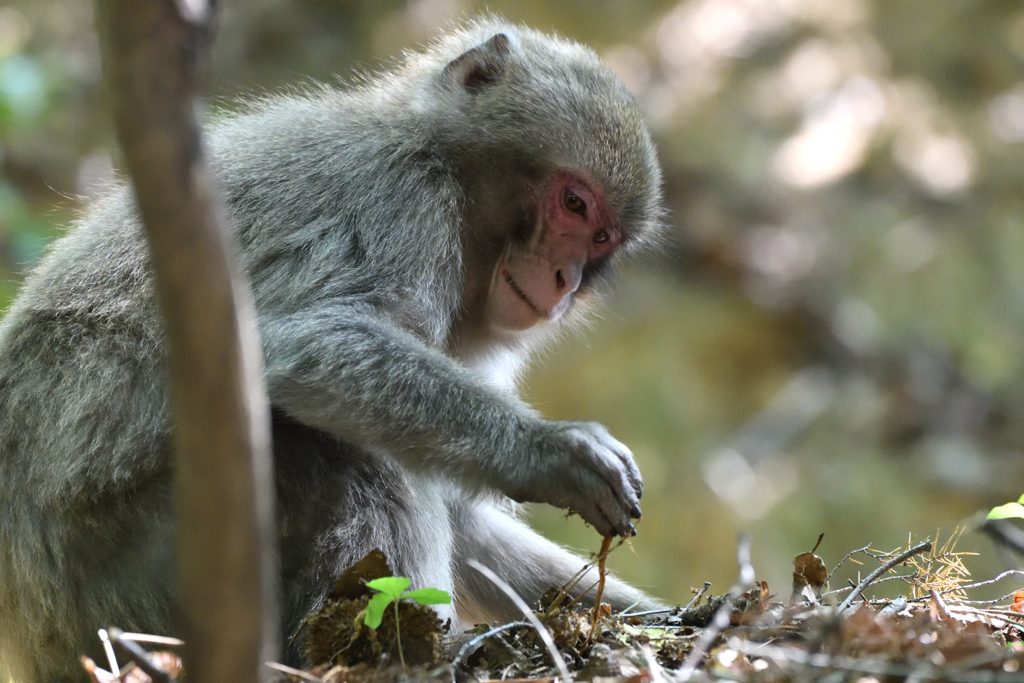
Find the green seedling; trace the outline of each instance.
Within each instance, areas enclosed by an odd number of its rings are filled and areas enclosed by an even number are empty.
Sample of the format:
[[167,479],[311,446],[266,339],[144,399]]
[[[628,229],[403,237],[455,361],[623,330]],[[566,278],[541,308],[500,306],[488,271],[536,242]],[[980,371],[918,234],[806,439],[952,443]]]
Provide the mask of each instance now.
[[1008,503],[992,509],[987,515],[987,519],[1024,518],[1024,494],[1016,503]]
[[389,604],[394,603],[396,636],[400,661],[403,666],[405,665],[401,642],[399,622],[398,601],[403,600],[412,600],[420,605],[451,604],[451,597],[449,593],[435,588],[425,588],[413,591],[405,591],[411,583],[411,579],[407,577],[384,577],[367,582],[366,586],[379,592],[372,597],[367,607],[364,623],[369,628],[374,630],[381,624],[384,612]]

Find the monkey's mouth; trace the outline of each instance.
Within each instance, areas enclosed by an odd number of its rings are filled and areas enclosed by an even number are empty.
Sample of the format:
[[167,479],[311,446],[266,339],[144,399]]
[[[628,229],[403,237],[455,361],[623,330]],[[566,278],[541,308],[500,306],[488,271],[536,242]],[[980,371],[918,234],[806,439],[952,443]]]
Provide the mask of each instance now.
[[504,279],[515,294],[539,317],[546,318],[547,314],[539,309],[522,290],[507,271],[503,271]]

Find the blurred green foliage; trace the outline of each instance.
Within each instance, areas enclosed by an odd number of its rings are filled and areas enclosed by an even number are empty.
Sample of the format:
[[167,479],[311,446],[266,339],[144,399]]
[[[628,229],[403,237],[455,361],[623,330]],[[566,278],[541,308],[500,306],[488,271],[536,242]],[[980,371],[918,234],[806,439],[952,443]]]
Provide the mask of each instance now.
[[[634,449],[646,479],[645,514],[632,552],[617,552],[609,563],[634,582],[679,602],[707,579],[722,591],[735,577],[733,550],[739,531],[753,532],[755,565],[775,593],[788,591],[791,558],[827,532],[819,552],[829,564],[866,543],[888,549],[941,530],[944,538],[971,513],[1017,497],[1024,479],[1024,8],[1013,0],[691,0],[647,2],[489,1],[490,11],[589,43],[615,68],[650,117],[665,168],[671,250],[657,262],[630,267],[606,310],[588,329],[548,350],[526,382],[526,396],[551,418],[598,419]],[[13,0],[0,11],[0,310],[8,304],[21,276],[79,207],[113,178],[117,155],[112,146],[88,4],[72,0]],[[375,70],[446,23],[485,7],[471,0],[352,2],[257,0],[226,3],[215,49],[212,89],[216,106],[230,109],[239,96],[281,89],[307,79],[350,79],[353,68]],[[584,549],[597,549],[597,535],[554,510],[536,509],[530,518],[550,536]],[[982,579],[999,569],[987,540],[968,534],[959,545],[982,553],[971,566]]]

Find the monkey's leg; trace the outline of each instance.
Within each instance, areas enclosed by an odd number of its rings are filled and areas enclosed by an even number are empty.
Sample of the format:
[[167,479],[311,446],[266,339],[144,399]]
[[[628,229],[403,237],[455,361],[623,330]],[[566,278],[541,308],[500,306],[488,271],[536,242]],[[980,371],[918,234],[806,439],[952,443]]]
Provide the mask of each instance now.
[[[506,622],[521,618],[522,614],[500,589],[466,563],[472,558],[489,567],[501,577],[532,607],[547,589],[564,585],[581,570],[588,562],[539,535],[523,523],[494,505],[483,502],[450,503],[456,536],[455,560],[457,605],[460,618],[470,623],[497,621]],[[664,606],[661,602],[609,575],[602,600],[618,611],[638,602],[637,609],[654,609]],[[580,600],[584,604],[593,606],[594,586],[598,580],[596,565],[580,580],[572,593],[576,595],[590,589]]]
[[[294,420],[277,409],[273,414],[274,453],[278,501],[279,550],[282,581],[282,634],[285,639],[284,663],[301,666],[304,635],[299,625],[308,614],[319,607],[340,575],[374,548],[383,551],[395,575],[411,577],[413,588],[433,587],[453,592],[451,560],[453,542],[445,496],[438,484],[405,471],[384,453],[375,455]],[[436,609],[443,620],[455,616],[453,608],[444,604]]]

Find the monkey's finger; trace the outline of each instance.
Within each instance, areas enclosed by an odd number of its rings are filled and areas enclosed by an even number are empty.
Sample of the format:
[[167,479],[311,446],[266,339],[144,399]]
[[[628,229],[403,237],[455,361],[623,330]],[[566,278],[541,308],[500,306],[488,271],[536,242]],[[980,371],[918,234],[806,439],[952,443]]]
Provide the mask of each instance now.
[[642,477],[633,457],[631,450],[621,442],[614,438],[602,424],[594,423],[596,427],[596,435],[599,442],[618,457],[627,474],[631,485],[638,499],[642,494]]
[[[622,497],[610,480],[610,472],[606,471],[610,463],[602,459],[601,454],[593,451],[589,455],[592,459],[589,467],[577,470],[575,474],[578,478],[570,486],[579,497],[579,505],[565,506],[579,510],[582,517],[603,535],[621,535],[623,530],[630,524],[622,504]],[[620,474],[618,480],[623,480]]]
[[631,486],[638,500],[642,495],[643,485],[642,480],[642,476],[632,456],[631,452],[627,450],[625,453],[618,453],[623,466],[625,470]]
[[598,505],[603,516],[608,522],[609,531],[604,532],[604,535],[614,535],[628,537],[632,535],[634,528],[628,516],[624,515],[615,503],[607,498],[602,498],[598,500]]
[[625,471],[630,484],[637,498],[642,495],[642,476],[630,450],[620,444],[620,448],[613,450],[619,458]]
[[629,469],[619,454],[612,451],[606,451],[598,455],[599,474],[612,489],[615,496],[620,502],[624,511],[631,511],[638,504],[637,486]]
[[[617,477],[613,476],[605,478],[603,483],[605,490],[595,496],[595,501],[603,513],[611,523],[613,529],[616,535],[629,536],[632,531],[632,524],[630,518],[632,509],[637,506],[635,498],[632,497],[624,476],[619,472]],[[618,486],[614,485],[609,479],[618,481]]]
[[590,505],[588,508],[580,513],[587,522],[593,526],[602,536],[617,535],[613,524],[597,505]]

